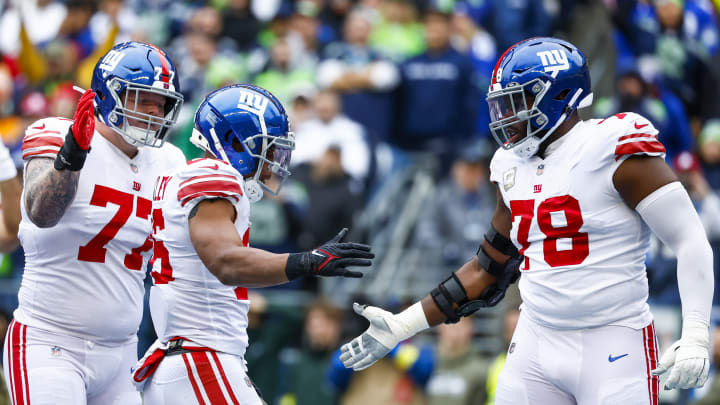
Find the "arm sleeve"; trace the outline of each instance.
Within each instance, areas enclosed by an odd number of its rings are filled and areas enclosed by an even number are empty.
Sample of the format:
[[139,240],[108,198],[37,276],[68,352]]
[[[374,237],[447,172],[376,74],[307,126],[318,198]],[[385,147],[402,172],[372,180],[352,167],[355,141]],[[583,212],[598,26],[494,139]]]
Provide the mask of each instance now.
[[712,302],[714,282],[713,265],[713,253],[705,234],[703,226],[686,191],[679,182],[673,182],[658,189],[646,197],[637,205],[636,210],[652,230],[661,240],[664,244],[671,248],[677,257],[677,274],[679,291],[681,299],[683,320],[693,319],[709,322]]

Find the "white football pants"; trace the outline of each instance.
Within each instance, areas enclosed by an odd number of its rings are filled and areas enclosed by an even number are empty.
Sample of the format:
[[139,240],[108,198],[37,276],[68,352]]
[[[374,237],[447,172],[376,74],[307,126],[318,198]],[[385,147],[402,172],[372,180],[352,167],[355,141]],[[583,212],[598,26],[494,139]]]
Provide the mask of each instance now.
[[544,327],[530,320],[522,311],[508,351],[505,365],[499,377],[495,400],[495,405],[533,405],[537,404],[572,405],[658,405],[659,378],[649,374],[656,366],[658,361],[658,349],[653,323],[640,330],[618,326],[609,326],[577,330],[560,330]]
[[144,391],[144,405],[166,405],[189,404],[212,405],[265,405],[254,385],[247,375],[243,357],[215,351],[196,351],[190,353],[176,354],[165,356],[160,364],[145,386]]
[[6,383],[13,405],[141,405],[141,398],[131,381],[129,371],[137,360],[137,342],[112,347],[100,345],[84,339],[53,333],[21,324],[13,319],[8,329],[4,351],[4,371]]

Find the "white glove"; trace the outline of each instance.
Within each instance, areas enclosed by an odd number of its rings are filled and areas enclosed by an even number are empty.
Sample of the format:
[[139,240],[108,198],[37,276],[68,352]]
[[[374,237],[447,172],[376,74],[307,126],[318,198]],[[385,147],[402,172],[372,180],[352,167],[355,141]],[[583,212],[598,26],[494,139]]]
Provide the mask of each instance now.
[[672,389],[677,388],[681,389],[698,388],[703,386],[708,378],[709,368],[709,326],[707,322],[696,320],[688,320],[684,322],[680,341],[676,341],[661,357],[657,368],[652,370],[652,374],[657,376],[663,374],[671,367],[673,367],[665,384],[665,389]]
[[8,149],[0,139],[0,182],[8,180],[16,177],[17,173],[17,169]]
[[362,334],[341,347],[341,354],[340,359],[346,368],[351,368],[357,372],[370,366],[390,352],[400,341],[404,340],[429,327],[421,303],[417,302],[400,314],[394,314],[377,307],[367,306],[354,303],[353,308],[356,313],[366,318],[370,323],[369,328]]

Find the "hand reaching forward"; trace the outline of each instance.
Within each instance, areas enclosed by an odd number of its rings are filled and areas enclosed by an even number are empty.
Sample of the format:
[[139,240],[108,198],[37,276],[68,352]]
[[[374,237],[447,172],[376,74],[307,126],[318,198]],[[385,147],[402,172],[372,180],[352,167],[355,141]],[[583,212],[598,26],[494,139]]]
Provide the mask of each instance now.
[[340,359],[346,368],[351,368],[356,371],[367,368],[386,355],[400,342],[429,327],[421,305],[418,301],[400,314],[394,314],[377,307],[362,305],[354,303],[353,308],[356,313],[366,318],[370,323],[369,328],[362,334],[341,347],[341,354]]
[[343,228],[334,238],[312,251],[290,254],[286,266],[286,274],[289,280],[302,276],[337,276],[353,278],[359,278],[363,276],[362,272],[347,270],[348,266],[361,266],[366,267],[371,265],[371,261],[374,257],[370,246],[364,244],[342,241],[349,229]]

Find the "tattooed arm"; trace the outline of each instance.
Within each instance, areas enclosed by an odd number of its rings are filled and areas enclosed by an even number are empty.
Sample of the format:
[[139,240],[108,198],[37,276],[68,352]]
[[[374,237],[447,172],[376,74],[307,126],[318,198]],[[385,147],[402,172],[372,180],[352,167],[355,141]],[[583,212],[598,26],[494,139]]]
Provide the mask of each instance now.
[[73,200],[76,194],[80,172],[68,170],[59,171],[54,168],[54,160],[49,158],[33,158],[26,164],[25,173],[25,191],[24,200],[29,219],[37,226],[41,228],[51,227],[58,223]]

